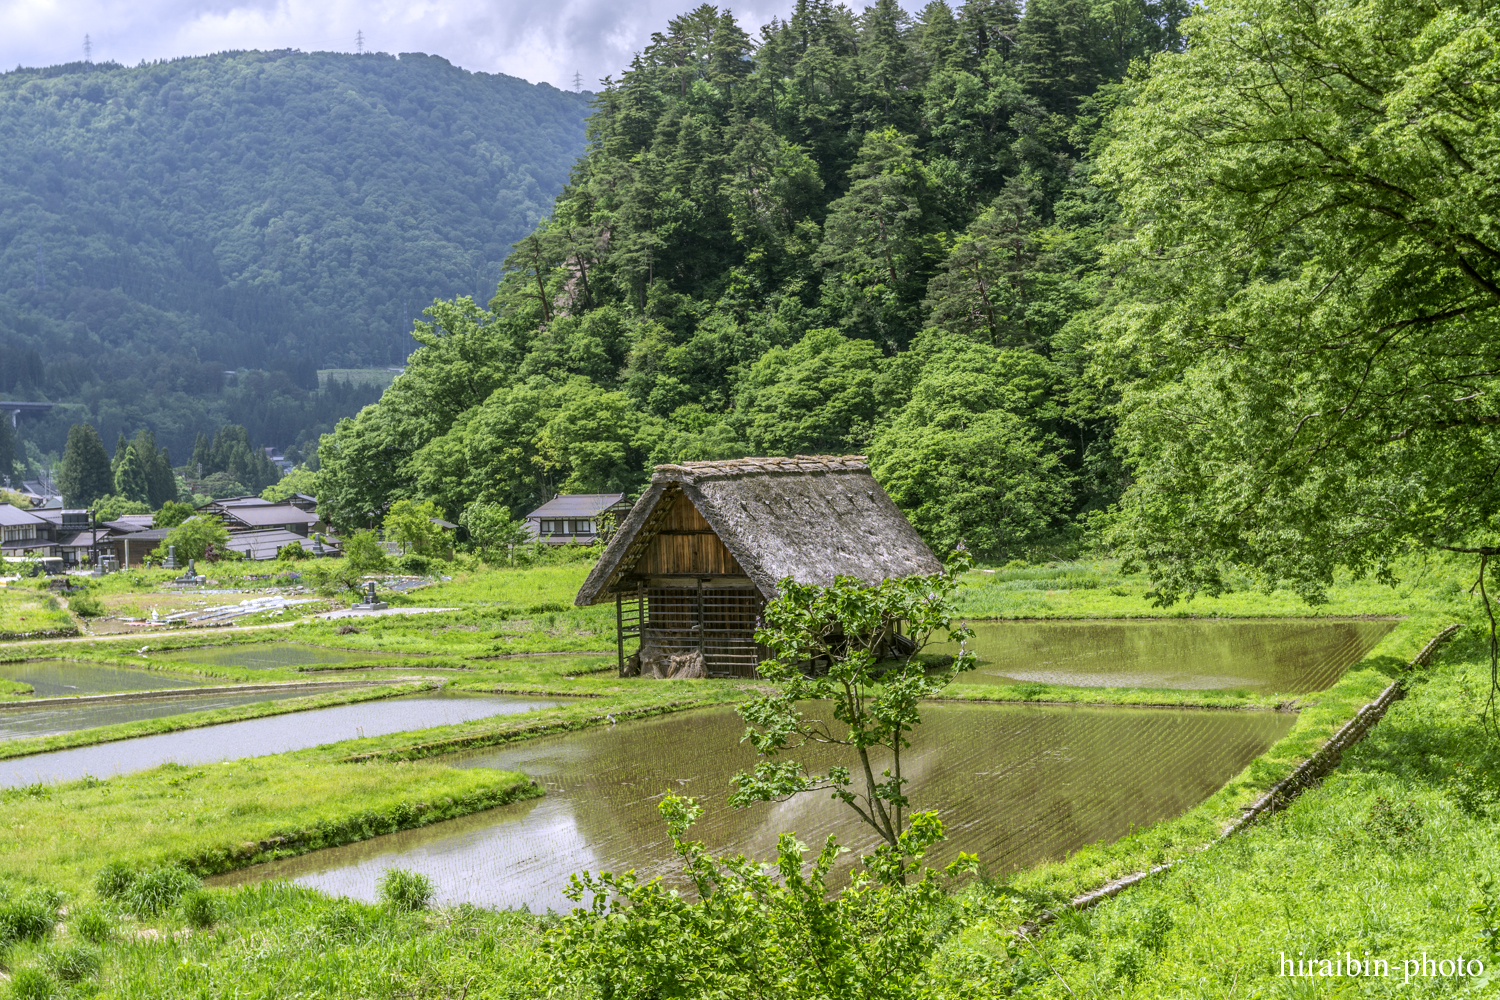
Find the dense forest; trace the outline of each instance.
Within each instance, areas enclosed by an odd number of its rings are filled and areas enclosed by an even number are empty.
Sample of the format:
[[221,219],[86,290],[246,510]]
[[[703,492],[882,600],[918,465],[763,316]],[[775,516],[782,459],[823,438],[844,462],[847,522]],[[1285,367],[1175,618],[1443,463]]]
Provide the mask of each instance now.
[[230,53],[129,67],[83,63],[0,73],[0,396],[62,403],[47,417],[24,417],[20,429],[32,453],[60,453],[70,425],[87,419],[107,442],[146,429],[182,463],[198,437],[228,423],[246,427],[254,443],[308,449],[320,431],[378,397],[378,390],[341,386],[319,393],[317,369],[399,366],[410,349],[411,319],[435,299],[494,288],[509,248],[542,218],[582,148],[589,97],[504,76],[465,72],[434,56],[281,52]]
[[988,557],[1065,545],[1090,515],[1118,498],[1125,478],[1112,446],[1107,390],[1089,376],[1083,350],[1094,317],[1114,292],[1100,252],[1118,229],[1116,201],[1091,181],[1092,159],[1125,73],[1183,45],[1177,29],[1187,3],[1037,1],[971,0],[956,9],[934,0],[913,17],[889,0],[857,12],[823,0],[800,0],[792,16],[749,35],[729,13],[706,5],[673,21],[595,101],[586,150],[548,217],[516,246],[496,294],[483,306],[463,297],[435,305],[415,328],[420,347],[382,400],[322,440],[324,509],[340,524],[365,524],[395,497],[416,493],[437,500],[453,517],[478,500],[524,509],[558,491],[636,491],[655,462],[770,454],[868,452],[878,477],[934,545],[963,541]]

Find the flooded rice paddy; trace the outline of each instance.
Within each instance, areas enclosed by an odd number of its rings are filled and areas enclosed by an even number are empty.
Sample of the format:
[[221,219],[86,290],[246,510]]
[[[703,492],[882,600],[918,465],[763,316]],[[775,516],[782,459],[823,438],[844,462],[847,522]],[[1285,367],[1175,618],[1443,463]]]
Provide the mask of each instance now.
[[291,751],[351,739],[376,736],[552,707],[560,703],[554,699],[436,692],[284,714],[23,757],[0,761],[0,787],[79,779],[86,776],[102,778],[151,768],[170,761],[190,765]]
[[[372,900],[380,873],[394,864],[432,876],[440,903],[565,910],[571,905],[562,893],[572,872],[625,869],[670,877],[677,868],[657,807],[664,789],[696,796],[706,811],[690,834],[718,850],[769,859],[779,833],[793,830],[804,843],[818,846],[830,832],[858,850],[874,842],[843,805],[820,793],[737,811],[726,804],[732,775],[755,764],[754,752],[739,741],[745,727],[733,709],[717,707],[527,742],[509,747],[450,758],[457,766],[516,769],[546,783],[546,797],[427,827],[233,873],[214,880],[223,885],[284,877],[337,894]],[[1284,713],[990,705],[927,705],[904,764],[914,808],[939,807],[950,837],[929,860],[945,864],[961,850],[975,853],[994,871],[1019,869],[1181,813],[1202,801],[1291,728],[1296,716]]]
[[335,666],[389,662],[395,665],[406,663],[420,664],[426,657],[412,654],[325,648],[286,642],[247,645],[199,647],[151,653],[153,659],[241,669],[296,669],[304,667]]
[[317,693],[304,687],[297,690],[235,694],[221,691],[209,694],[132,699],[113,703],[91,702],[77,705],[59,704],[31,707],[7,707],[0,711],[0,741],[73,732],[78,730],[187,713],[311,695]]
[[37,698],[192,687],[202,685],[206,681],[167,676],[155,671],[137,670],[66,660],[39,660],[0,663],[0,678],[31,684]]
[[[1191,690],[1241,690],[1249,692],[1298,694],[1322,690],[1334,684],[1346,669],[1365,656],[1396,624],[1395,620],[1338,619],[1170,619],[1166,620],[1008,621],[973,622],[978,667],[958,677],[960,683],[1002,684],[1033,683],[1093,687],[1102,686]],[[930,646],[935,652],[953,652],[956,646]]]

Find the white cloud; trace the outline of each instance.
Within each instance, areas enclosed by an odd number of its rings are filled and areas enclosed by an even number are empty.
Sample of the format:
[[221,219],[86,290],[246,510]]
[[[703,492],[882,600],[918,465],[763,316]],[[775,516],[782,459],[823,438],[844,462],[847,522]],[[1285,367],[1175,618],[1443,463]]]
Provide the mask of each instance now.
[[[44,66],[83,59],[85,34],[91,39],[93,60],[134,64],[140,61],[210,53],[232,49],[280,49],[355,51],[356,33],[362,31],[367,51],[434,53],[472,71],[501,72],[570,89],[575,72],[582,75],[586,90],[607,74],[618,77],[631,58],[668,19],[697,5],[693,0],[552,0],[526,4],[513,0],[130,0],[0,0],[0,67]],[[734,8],[744,29],[753,34],[773,16],[787,16],[793,0],[755,0],[751,6]]]

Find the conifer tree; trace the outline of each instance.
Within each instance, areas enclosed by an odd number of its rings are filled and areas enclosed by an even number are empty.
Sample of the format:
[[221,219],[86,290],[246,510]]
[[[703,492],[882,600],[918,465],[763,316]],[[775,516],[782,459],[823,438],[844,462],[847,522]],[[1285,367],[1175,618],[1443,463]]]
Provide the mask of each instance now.
[[86,507],[96,500],[113,492],[114,482],[110,459],[96,430],[91,424],[74,424],[70,429],[61,464],[57,485],[68,507]]
[[148,493],[146,470],[132,445],[126,445],[121,451],[122,457],[118,459],[114,475],[114,494],[137,502],[146,502]]

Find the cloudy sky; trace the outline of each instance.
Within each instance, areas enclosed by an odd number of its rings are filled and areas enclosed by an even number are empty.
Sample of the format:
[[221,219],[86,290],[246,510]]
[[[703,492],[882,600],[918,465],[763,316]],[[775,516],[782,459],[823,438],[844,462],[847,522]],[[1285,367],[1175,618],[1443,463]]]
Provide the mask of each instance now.
[[[354,51],[357,32],[363,32],[366,49],[394,53],[416,51],[440,55],[470,70],[504,73],[572,89],[574,73],[581,73],[588,90],[604,75],[618,73],[667,19],[696,5],[697,0],[301,0],[0,0],[0,67],[42,66],[83,59],[85,34],[89,35],[94,61],[110,60],[130,65],[146,60],[238,49],[298,48],[304,50]],[[794,0],[748,0],[732,7],[751,34],[773,15],[785,15]]]

